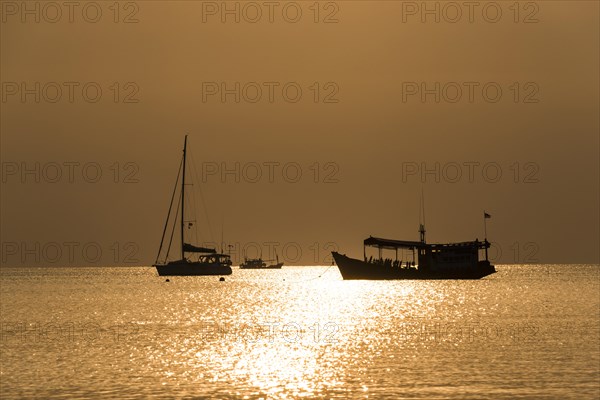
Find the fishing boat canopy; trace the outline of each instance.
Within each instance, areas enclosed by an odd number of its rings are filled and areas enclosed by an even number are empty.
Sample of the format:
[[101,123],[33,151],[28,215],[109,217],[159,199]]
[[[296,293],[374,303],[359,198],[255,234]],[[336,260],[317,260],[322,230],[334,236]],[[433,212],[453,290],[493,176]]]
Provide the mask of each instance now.
[[374,247],[385,249],[397,249],[401,248],[410,249],[426,249],[424,248],[437,249],[462,248],[489,248],[491,244],[487,241],[475,241],[454,243],[442,244],[429,244],[424,242],[414,241],[407,241],[379,238],[370,236],[370,237],[364,240],[364,245]]

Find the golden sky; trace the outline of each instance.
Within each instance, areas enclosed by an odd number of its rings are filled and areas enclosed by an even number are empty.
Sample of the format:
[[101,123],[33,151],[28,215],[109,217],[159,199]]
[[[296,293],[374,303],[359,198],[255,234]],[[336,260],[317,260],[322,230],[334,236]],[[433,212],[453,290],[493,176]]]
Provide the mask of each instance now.
[[[474,2],[470,8],[459,2],[351,1],[246,2],[154,1],[114,2],[1,2],[0,28],[1,132],[2,181],[1,202],[3,265],[46,265],[51,255],[21,257],[22,247],[67,242],[98,243],[104,255],[99,264],[126,264],[126,245],[134,242],[137,264],[153,263],[175,178],[185,132],[201,179],[211,226],[199,220],[204,241],[218,241],[224,224],[226,242],[240,245],[275,242],[289,264],[323,264],[332,243],[344,254],[360,256],[362,240],[369,235],[417,240],[420,190],[425,191],[428,241],[470,240],[483,237],[483,209],[493,216],[488,222],[488,238],[502,251],[496,262],[599,263],[599,3],[592,1]],[[59,259],[56,264],[86,265],[91,262],[76,251],[75,260]],[[6,243],[17,243],[18,254],[6,254]]]

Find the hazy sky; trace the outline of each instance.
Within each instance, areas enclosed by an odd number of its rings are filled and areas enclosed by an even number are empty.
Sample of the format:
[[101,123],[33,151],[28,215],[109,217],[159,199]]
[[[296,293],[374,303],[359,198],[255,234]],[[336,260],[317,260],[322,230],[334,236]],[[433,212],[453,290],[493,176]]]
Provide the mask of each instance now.
[[219,241],[223,223],[225,240],[239,249],[261,247],[266,254],[274,245],[287,264],[327,264],[332,246],[349,255],[362,256],[362,240],[370,235],[410,240],[418,240],[420,190],[425,192],[428,241],[483,239],[483,209],[492,215],[487,226],[496,262],[599,263],[599,4],[591,1],[476,2],[469,8],[462,2],[421,2],[384,1],[292,2],[168,2],[164,1],[112,2],[45,3],[1,1],[1,146],[2,168],[1,213],[2,265],[146,265],[154,262],[186,132],[210,217],[210,228],[199,220],[203,241]]

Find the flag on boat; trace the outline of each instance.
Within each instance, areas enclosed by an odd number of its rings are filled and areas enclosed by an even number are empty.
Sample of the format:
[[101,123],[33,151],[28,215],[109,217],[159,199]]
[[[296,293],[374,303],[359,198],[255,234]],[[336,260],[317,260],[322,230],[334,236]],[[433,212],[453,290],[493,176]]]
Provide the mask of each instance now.
[[484,213],[484,218],[488,219],[491,218],[491,215],[485,212]]

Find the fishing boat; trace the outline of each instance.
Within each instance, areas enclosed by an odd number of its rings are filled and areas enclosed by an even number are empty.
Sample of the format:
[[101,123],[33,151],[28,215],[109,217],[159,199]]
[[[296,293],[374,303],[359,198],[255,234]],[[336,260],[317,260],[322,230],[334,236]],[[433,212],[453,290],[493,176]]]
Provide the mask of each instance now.
[[283,262],[279,262],[278,255],[276,255],[276,260],[268,260],[266,261],[276,261],[276,264],[268,264],[260,258],[248,259],[250,258],[244,258],[244,262],[238,267],[241,269],[281,269],[284,263]]
[[244,258],[244,263],[240,264],[239,268],[244,269],[257,269],[264,268],[266,267],[266,263],[260,258],[252,259]]
[[[187,219],[185,215],[186,186],[190,186],[186,179],[187,134],[184,139],[183,155],[180,165],[167,216],[165,223],[156,261],[154,265],[159,276],[191,276],[214,275],[228,275],[232,274],[230,255],[219,253],[213,248],[197,246],[187,242],[185,231],[193,225],[194,221]],[[169,261],[170,252],[177,227],[179,227],[180,248],[178,254],[180,258]],[[174,219],[164,258],[160,258],[166,238],[170,220],[174,208]],[[174,204],[175,196],[179,191],[179,200]]]
[[[464,242],[450,243],[427,243],[425,239],[425,229],[424,224],[420,224],[420,241],[409,241],[370,237],[363,241],[363,260],[357,259],[335,252],[331,253],[344,280],[376,280],[399,279],[479,279],[496,272],[494,266],[488,261],[488,251],[490,244],[487,239]],[[378,249],[378,255],[375,259],[371,256],[367,259],[366,247],[373,247]],[[390,250],[395,251],[395,258],[384,258],[382,250]],[[399,249],[403,254],[407,252],[413,255],[405,260],[397,258]],[[485,259],[479,260],[480,249],[485,253]],[[491,217],[484,210],[484,228],[486,219]]]

